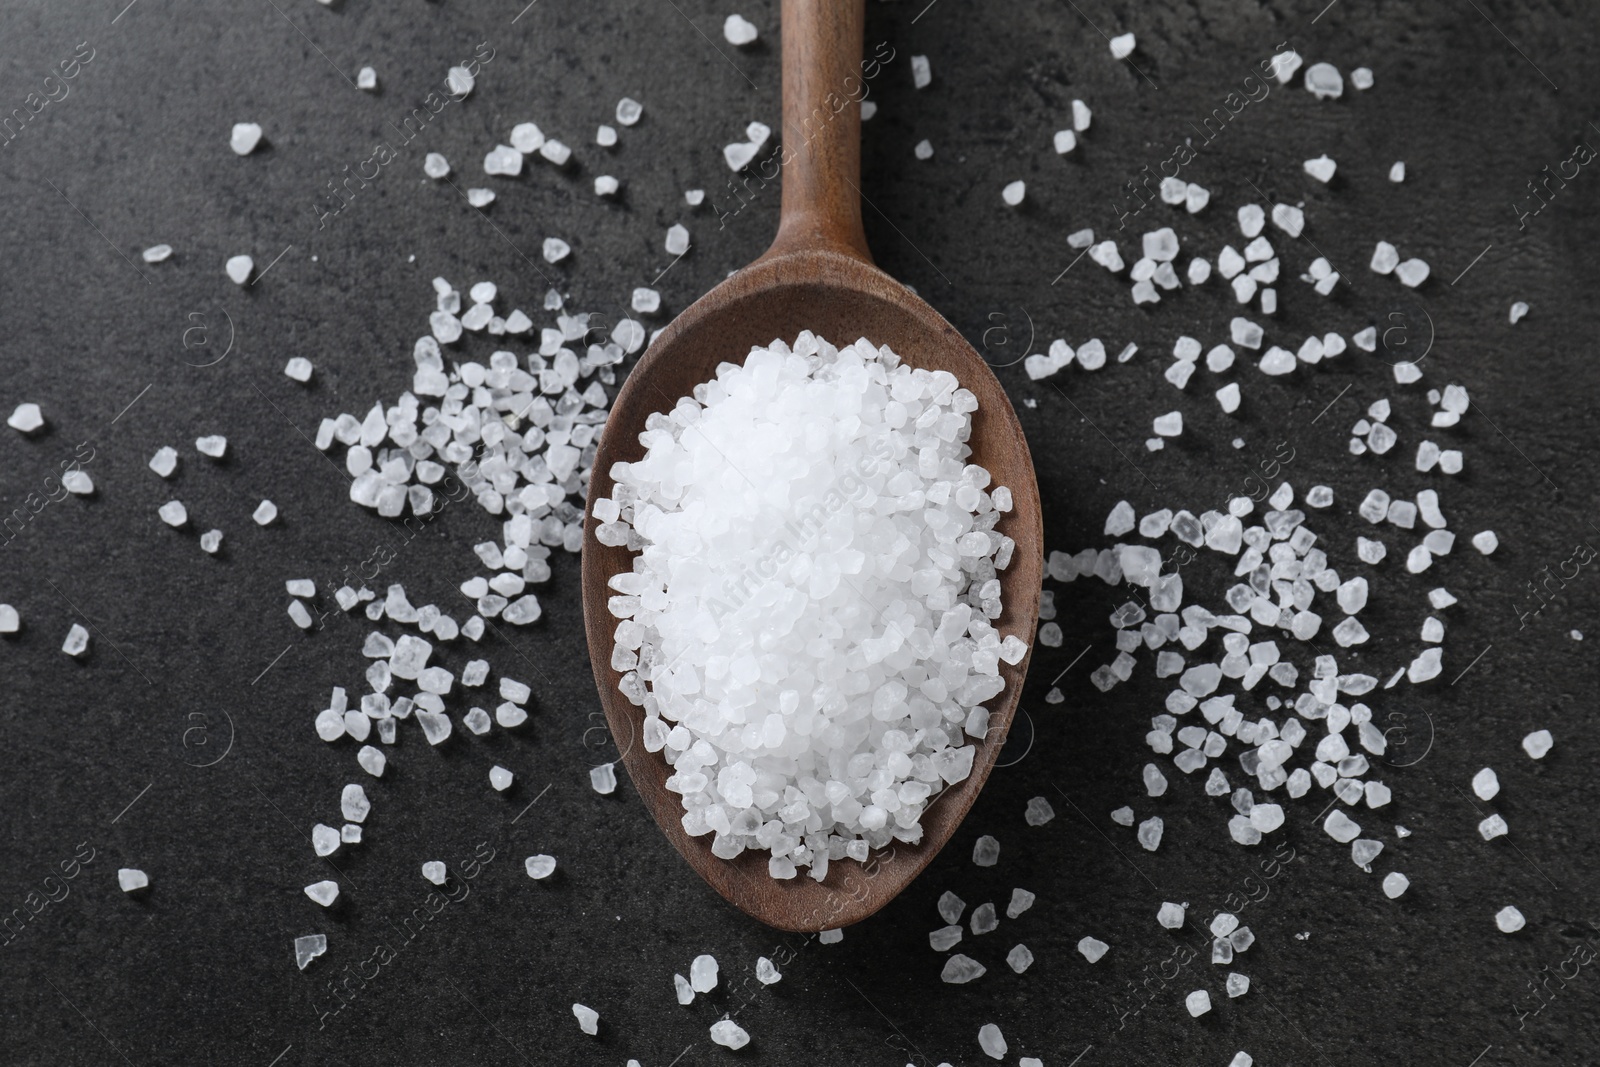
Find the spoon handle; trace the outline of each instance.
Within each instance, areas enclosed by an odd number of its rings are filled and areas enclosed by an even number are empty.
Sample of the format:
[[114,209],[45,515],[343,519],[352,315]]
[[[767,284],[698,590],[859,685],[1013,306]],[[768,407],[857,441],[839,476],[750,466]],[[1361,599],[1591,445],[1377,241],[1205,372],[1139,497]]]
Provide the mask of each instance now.
[[783,174],[780,226],[767,257],[802,250],[831,250],[872,263],[863,228],[860,201],[860,101],[867,91],[863,46],[865,0],[781,0],[782,114],[780,165]]

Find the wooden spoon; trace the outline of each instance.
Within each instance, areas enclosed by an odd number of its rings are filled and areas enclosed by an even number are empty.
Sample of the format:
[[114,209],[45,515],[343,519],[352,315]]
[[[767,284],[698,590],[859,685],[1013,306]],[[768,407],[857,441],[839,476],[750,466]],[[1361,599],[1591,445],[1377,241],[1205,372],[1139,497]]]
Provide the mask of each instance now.
[[775,928],[808,932],[841,927],[867,918],[898,894],[928,864],[954,832],[984,784],[1010,727],[1029,661],[999,666],[1006,687],[990,704],[990,729],[977,748],[970,777],[941,793],[922,815],[923,837],[916,846],[895,842],[861,862],[834,860],[820,884],[804,872],[788,881],[770,877],[765,852],[747,851],[730,862],[712,855],[710,835],[691,837],[683,830],[681,797],[664,787],[671,770],[660,753],[647,753],[640,739],[644,713],[617,690],[621,675],[610,664],[616,620],[608,613],[609,578],[632,568],[630,551],[597,542],[592,505],[613,492],[612,464],[642,459],[639,437],[648,414],[667,411],[698,384],[713,379],[719,362],[742,362],[752,348],[780,338],[790,342],[805,328],[841,346],[861,337],[890,347],[913,367],[948,370],[979,399],[970,440],[972,459],[1013,492],[1014,508],[997,527],[1017,542],[1011,564],[1001,575],[1004,612],[994,625],[1033,644],[1042,570],[1042,530],[1037,486],[1026,440],[1008,398],[989,367],[955,329],[917,296],[873,265],[862,226],[859,188],[864,0],[782,0],[783,162],[781,221],[776,239],[762,258],[721,283],[676,318],[648,348],[619,391],[600,442],[590,487],[581,569],[587,641],[608,724],[636,788],[671,843],[716,891],[749,915]]

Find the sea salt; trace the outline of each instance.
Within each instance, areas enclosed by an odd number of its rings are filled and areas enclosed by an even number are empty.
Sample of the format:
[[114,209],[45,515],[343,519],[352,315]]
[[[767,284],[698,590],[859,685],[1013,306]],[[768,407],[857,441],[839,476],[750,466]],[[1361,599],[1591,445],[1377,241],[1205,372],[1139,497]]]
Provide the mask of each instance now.
[[297,968],[303,971],[312,960],[326,953],[327,947],[327,939],[325,934],[315,934],[295,938],[294,949]]
[[1396,899],[1403,895],[1409,887],[1409,880],[1404,874],[1397,872],[1391,872],[1383,878],[1382,889],[1386,897],[1390,899]]
[[593,1036],[598,1033],[599,1014],[592,1009],[580,1003],[574,1003],[571,1007],[571,1011],[577,1020],[581,1029],[585,1034]]
[[1031,908],[1036,898],[1032,892],[1021,888],[1015,888],[1006,909],[1006,914],[1009,919],[1015,919]]
[[339,887],[336,881],[324,880],[305,887],[304,891],[309,898],[324,907],[329,907],[336,901],[339,895]]
[[1023,974],[1034,961],[1034,955],[1024,944],[1017,944],[1007,953],[1006,962],[1016,974]]
[[1091,936],[1085,936],[1078,941],[1077,949],[1091,963],[1096,963],[1108,952],[1110,945]]
[[131,868],[120,868],[117,873],[119,887],[126,893],[131,893],[149,886],[149,878],[144,871]]
[[556,861],[554,857],[544,854],[539,854],[527,857],[525,861],[525,870],[529,877],[535,880],[542,880],[548,878],[556,870]]
[[941,971],[941,980],[948,984],[965,984],[972,981],[986,973],[986,967],[964,954],[957,953],[948,958]]
[[1508,905],[1495,914],[1496,927],[1503,933],[1514,933],[1524,928],[1526,921],[1520,910],[1513,906]]
[[[909,371],[893,353],[860,342],[841,350],[803,333],[792,350],[782,342],[751,352],[743,366],[724,364],[717,377],[653,424],[642,460],[613,470],[619,485],[595,534],[602,544],[638,543],[642,568],[613,578],[612,612],[631,622],[648,594],[659,606],[615,652],[629,701],[646,704],[647,742],[675,768],[668,785],[683,796],[691,833],[712,833],[713,853],[729,859],[749,847],[772,851],[774,873],[812,864],[822,848],[859,841],[870,846],[920,838],[919,815],[938,783],[957,783],[969,773],[973,752],[956,723],[982,736],[981,704],[1003,690],[999,656],[1016,654],[987,621],[999,615],[995,494],[988,473],[964,463],[963,431],[977,403],[950,375]],[[787,513],[747,494],[722,491],[727,478],[782,479],[793,514],[804,517],[843,471],[879,474],[890,493],[933,495],[913,513],[875,518],[840,495],[809,534],[790,531]],[[819,621],[852,611],[845,641],[778,649],[758,664],[754,642],[773,604],[782,602]],[[917,558],[907,562],[909,579],[888,579],[877,558],[853,546],[900,529],[938,549],[957,579]],[[866,686],[819,708],[815,682],[784,684],[788,674],[811,671],[848,649],[861,656]],[[798,581],[792,570],[765,562],[778,541],[835,536],[852,529]],[[687,587],[669,579],[667,546],[678,531],[695,531],[704,578]],[[971,669],[931,679],[923,668],[904,682],[898,672],[957,640],[971,650]],[[758,783],[753,763],[762,757],[786,760],[790,782],[814,775],[824,792],[808,798]],[[735,734],[693,708],[728,699],[758,710]],[[830,721],[848,706],[866,728],[828,736],[810,723]],[[810,442],[803,466],[771,466],[796,434]],[[699,455],[702,475],[660,490],[685,455]],[[927,434],[902,465],[892,462],[894,440]],[[917,402],[916,427],[895,419],[894,407]],[[883,619],[856,614],[864,598],[883,604]],[[714,530],[701,525],[710,508],[729,514]],[[867,535],[857,516],[879,525],[883,533]],[[973,855],[980,864],[994,844],[980,842]],[[737,472],[726,464],[730,452],[741,456]],[[805,823],[821,817],[821,833]]]
[[981,1050],[990,1057],[997,1060],[1003,1059],[1008,1050],[1008,1046],[998,1026],[992,1023],[982,1025],[979,1032],[978,1039]]
[[1545,728],[1531,733],[1524,737],[1521,743],[1524,750],[1530,758],[1537,760],[1543,759],[1553,747],[1553,738],[1551,732]]
[[731,44],[738,46],[748,45],[756,41],[759,34],[757,27],[739,14],[729,14],[725,20],[723,28],[724,37]]
[[1197,1018],[1211,1010],[1211,1003],[1209,993],[1204,990],[1195,990],[1187,995],[1185,999],[1185,1007],[1190,1015]]

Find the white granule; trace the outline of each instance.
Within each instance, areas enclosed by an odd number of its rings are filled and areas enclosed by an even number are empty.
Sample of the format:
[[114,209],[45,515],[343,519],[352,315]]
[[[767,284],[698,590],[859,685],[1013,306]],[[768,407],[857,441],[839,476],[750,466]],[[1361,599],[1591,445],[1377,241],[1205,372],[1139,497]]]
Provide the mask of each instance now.
[[248,281],[254,266],[252,257],[245,255],[238,255],[228,259],[225,264],[225,271],[229,278],[237,284],[242,286]]
[[1115,59],[1125,59],[1134,52],[1136,45],[1136,37],[1134,33],[1130,32],[1110,38],[1109,43],[1110,51]]
[[248,155],[257,147],[261,140],[263,134],[262,127],[255,123],[237,123],[232,127],[230,145],[233,151],[240,156]]
[[1025,182],[1017,180],[1007,184],[1002,191],[1002,199],[1008,206],[1015,207],[1020,205],[1025,198],[1026,188]]
[[[840,350],[804,331],[791,349],[781,341],[752,351],[742,366],[728,364],[665,415],[653,415],[644,434],[645,459],[614,466],[615,492],[595,505],[600,543],[638,549],[633,571],[612,577],[611,613],[620,619],[612,660],[627,699],[645,708],[644,744],[675,768],[667,786],[683,796],[687,832],[714,835],[713,852],[729,860],[748,848],[770,851],[770,873],[787,879],[802,865],[822,879],[830,859],[921,837],[920,816],[934,790],[966,779],[976,750],[962,736],[984,737],[988,715],[981,705],[1005,689],[999,665],[1020,662],[1027,645],[1013,635],[1004,641],[989,621],[1001,613],[996,561],[1007,562],[1012,542],[994,531],[1006,498],[982,468],[966,464],[974,398],[949,372],[912,369],[864,340]],[[892,511],[870,503],[901,501]]]
[[170,245],[163,243],[146,248],[141,254],[143,261],[152,264],[165,261],[173,254],[173,249]]
[[739,14],[729,14],[725,20],[723,30],[725,38],[729,43],[738,46],[748,45],[756,41],[759,34],[756,26]]

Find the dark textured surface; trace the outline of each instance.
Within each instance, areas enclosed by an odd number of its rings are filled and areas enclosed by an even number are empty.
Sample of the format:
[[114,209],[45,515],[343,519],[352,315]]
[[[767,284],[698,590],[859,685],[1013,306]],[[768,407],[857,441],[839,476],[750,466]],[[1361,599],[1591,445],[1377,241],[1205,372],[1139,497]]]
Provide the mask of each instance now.
[[[686,186],[728,206],[720,146],[778,110],[774,4],[747,6],[764,43],[737,53],[720,38],[723,7],[671,2],[522,3],[210,3],[13,4],[0,17],[0,114],[10,114],[83,41],[94,59],[0,151],[3,408],[40,401],[50,426],[31,440],[0,429],[0,493],[10,514],[82,445],[99,493],[44,505],[0,553],[0,599],[20,608],[24,631],[0,642],[6,693],[0,891],[14,917],[0,960],[7,1063],[646,1063],[978,1063],[982,1022],[1045,1063],[1225,1063],[1242,1047],[1260,1064],[1564,1064],[1593,1059],[1600,975],[1561,962],[1596,935],[1595,659],[1568,631],[1600,632],[1593,567],[1582,568],[1545,612],[1518,622],[1525,585],[1599,535],[1594,448],[1600,175],[1587,165],[1520,229],[1514,202],[1595,130],[1597,14],[1579,3],[1253,4],[872,3],[866,39],[897,49],[872,89],[881,111],[865,128],[866,227],[878,257],[1004,365],[1055,336],[1142,346],[1130,364],[1038,382],[1001,366],[1037,458],[1049,546],[1097,547],[1111,505],[1218,507],[1287,441],[1295,486],[1332,485],[1338,503],[1313,521],[1349,571],[1373,574],[1372,641],[1340,662],[1384,676],[1414,655],[1428,587],[1454,589],[1442,678],[1375,698],[1377,714],[1408,716],[1392,807],[1358,817],[1388,848],[1369,876],[1314,825],[1321,791],[1288,806],[1285,864],[1226,840],[1227,804],[1178,774],[1161,800],[1142,798],[1143,733],[1169,687],[1147,671],[1102,697],[1086,676],[1114,654],[1103,619],[1123,599],[1097,583],[1061,587],[1065,644],[1038,651],[1023,702],[1038,736],[1007,757],[948,851],[896,903],[833,947],[765,931],[724,905],[670,850],[626,784],[607,799],[589,790],[586,767],[610,757],[582,643],[575,558],[558,561],[540,624],[484,646],[495,668],[532,684],[538,710],[518,736],[460,737],[433,751],[405,733],[379,783],[310,729],[333,684],[360,690],[364,623],[337,616],[303,636],[285,618],[284,579],[309,576],[330,589],[378,553],[415,601],[454,605],[492,520],[471,505],[451,506],[414,536],[347,503],[347,477],[308,443],[320,417],[397,397],[432,300],[429,278],[497,279],[507,300],[533,310],[552,277],[577,307],[608,315],[668,266],[662,231],[683,219],[697,246],[659,282],[668,315],[764,248],[776,221],[775,186],[726,222],[682,204]],[[1237,236],[1232,210],[1249,199],[1305,199],[1311,240],[1352,282],[1325,300],[1295,279],[1317,252],[1288,240],[1273,340],[1403,321],[1415,346],[1432,339],[1422,385],[1397,388],[1380,361],[1355,354],[1271,381],[1243,365],[1244,409],[1223,417],[1203,369],[1180,402],[1160,376],[1178,334],[1220,341],[1237,306],[1215,283],[1136,310],[1120,281],[1073,257],[1068,232],[1116,230],[1119,192],[1288,38],[1310,59],[1375,69],[1377,87],[1322,104],[1296,85],[1248,106],[1184,172],[1214,194],[1197,219],[1153,204],[1118,239],[1167,223],[1206,255]],[[1405,575],[1397,552],[1375,569],[1354,564],[1355,506],[1373,484],[1404,493],[1435,485],[1462,543],[1423,577]],[[347,209],[318,231],[314,202],[481,41],[496,49],[469,101],[449,106]],[[963,946],[990,971],[970,986],[943,986],[926,940],[940,891],[1003,903],[1018,884],[1040,895],[1031,913]],[[1153,923],[1161,900],[1189,901],[1196,917],[1263,890],[1241,915],[1260,939],[1232,968],[1166,965],[1180,940]],[[527,118],[576,148],[568,172],[482,179],[481,155]],[[375,806],[362,846],[320,863],[306,838],[348,781],[365,781]],[[423,859],[462,864],[482,841],[495,858],[412,940],[400,926],[424,902]],[[1386,457],[1346,455],[1348,426],[1386,395],[1402,442]],[[1364,269],[1380,237],[1434,265],[1415,295]],[[680,1009],[670,981],[700,951],[717,954],[729,988]],[[1477,404],[1456,430],[1428,431],[1424,389],[1464,383]],[[500,188],[486,219],[420,170],[431,150],[451,157],[456,181]],[[1161,851],[1146,854],[1106,814],[1125,802],[1167,820]],[[1409,461],[1423,435],[1466,449],[1464,475],[1417,475]],[[624,93],[645,102],[646,118],[609,151],[588,143]],[[1066,161],[1048,148],[1076,96],[1095,107],[1095,127]],[[1142,447],[1152,417],[1182,404],[1187,432],[1155,456]],[[754,1039],[737,1057],[708,1043],[706,1027],[732,1010]],[[1189,589],[1214,604],[1231,579],[1215,560],[1195,565]],[[233,122],[261,121],[268,144],[243,160],[226,147]],[[1097,28],[1139,33],[1138,70],[1112,60]],[[252,288],[234,287],[220,268],[244,251],[262,268],[289,249]],[[77,663],[57,651],[73,620],[93,625],[92,653]],[[325,930],[329,955],[296,972],[291,939]],[[1494,765],[1504,789],[1489,806],[1469,798],[1472,773]],[[1001,865],[978,871],[967,859],[979,832],[1002,840]],[[769,989],[746,983],[757,954],[779,957],[786,978]],[[1330,188],[1304,177],[1299,161],[1327,151],[1341,166]],[[1537,764],[1516,743],[1539,726],[1554,730],[1557,749]],[[361,968],[369,978],[338,1015],[327,984]],[[521,858],[545,850],[562,859],[556,878],[530,883]],[[1512,835],[1485,845],[1474,830],[1486,809],[1504,812]],[[1060,817],[1036,830],[1021,819],[1029,796],[1049,796]],[[120,865],[149,871],[151,891],[129,899],[115,885]],[[162,443],[183,457],[170,485],[144,467]],[[192,527],[173,532],[154,513],[172,495],[187,503]],[[625,180],[616,204],[595,204],[589,181],[607,171]],[[329,876],[345,891],[325,913],[300,888]],[[1411,876],[1409,895],[1388,902],[1376,883],[1391,868]],[[196,455],[194,436],[227,433],[225,462]],[[1024,208],[1005,210],[998,190],[1017,176],[1030,183]],[[906,58],[929,54],[935,82],[914,92]],[[598,1039],[578,1033],[573,1000],[602,1013]],[[293,354],[318,365],[309,388],[280,373]],[[557,268],[537,258],[550,233],[575,246]],[[1501,936],[1491,916],[1514,902],[1528,928]],[[1491,526],[1503,547],[1483,560],[1464,538]],[[1180,1002],[1204,986],[1217,1008],[1194,1022]],[[1092,967],[1074,949],[1086,933],[1114,946]],[[1225,969],[1251,974],[1248,997],[1221,997]],[[1019,977],[1001,959],[1020,941],[1038,961]],[[519,775],[508,796],[486,786],[494,761]],[[1057,707],[1042,696],[1087,644]],[[383,92],[361,94],[345,80],[369,63]],[[248,520],[263,495],[283,512],[266,530]],[[223,554],[205,557],[195,531],[223,528]],[[137,251],[164,240],[174,259],[147,267]],[[1520,297],[1534,310],[1511,328],[1506,307]]]

